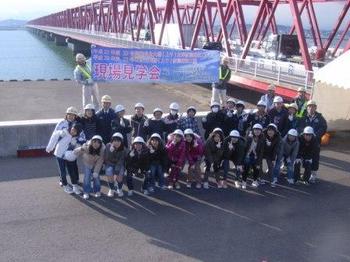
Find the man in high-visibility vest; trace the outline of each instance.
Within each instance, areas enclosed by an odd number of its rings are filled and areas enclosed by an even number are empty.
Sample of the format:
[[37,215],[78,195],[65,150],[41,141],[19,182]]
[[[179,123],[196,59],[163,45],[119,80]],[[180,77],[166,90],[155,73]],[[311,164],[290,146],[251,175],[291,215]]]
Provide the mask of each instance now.
[[298,118],[301,118],[305,116],[306,116],[307,112],[307,103],[308,101],[306,95],[306,89],[302,87],[301,86],[298,90],[298,94],[295,98],[293,102],[297,104],[298,106],[298,110],[296,114],[297,119]]
[[220,102],[221,106],[225,105],[226,101],[227,84],[231,77],[231,71],[229,67],[228,66],[228,62],[227,58],[223,58],[223,62],[220,66],[219,71],[219,80],[218,84],[212,83],[212,94],[211,103],[218,102]]
[[100,109],[99,100],[100,100],[98,86],[92,79],[91,67],[88,62],[87,64],[86,58],[83,54],[79,53],[76,55],[76,59],[77,65],[74,71],[74,77],[76,81],[80,84],[82,84],[82,98],[83,108],[88,104],[94,104],[96,110]]

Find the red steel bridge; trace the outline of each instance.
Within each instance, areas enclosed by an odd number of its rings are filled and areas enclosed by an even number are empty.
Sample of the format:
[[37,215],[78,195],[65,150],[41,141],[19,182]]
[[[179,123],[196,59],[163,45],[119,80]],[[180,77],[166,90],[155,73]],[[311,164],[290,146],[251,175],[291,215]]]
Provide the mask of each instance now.
[[[195,0],[180,4],[177,0],[169,0],[162,6],[157,5],[157,0],[102,0],[42,17],[28,22],[27,27],[40,32],[48,33],[54,37],[64,37],[81,41],[86,43],[107,46],[146,48],[167,48],[164,36],[168,24],[175,25],[180,40],[177,48],[194,49],[199,47],[200,41],[215,42],[222,42],[224,51],[222,55],[227,56],[234,73],[231,82],[242,86],[259,90],[264,90],[269,82],[277,83],[277,92],[285,96],[293,96],[295,92],[295,87],[302,86],[312,89],[313,83],[313,59],[310,54],[307,41],[305,28],[310,28],[312,40],[316,49],[316,60],[322,61],[332,45],[331,55],[335,54],[345,39],[350,27],[350,21],[345,23],[350,5],[350,0],[226,0]],[[276,61],[250,59],[249,55],[254,46],[259,48],[267,38],[269,33],[279,34],[278,22],[276,18],[276,10],[282,5],[287,6],[293,19],[288,34],[296,34],[301,54],[298,68],[293,65]],[[316,13],[315,4],[321,4],[335,2],[342,5],[341,13],[329,15],[336,19],[333,28],[329,33],[326,38],[322,35]],[[248,25],[246,16],[243,9],[248,6],[256,6],[256,13],[252,24]],[[240,51],[235,53],[235,48],[232,44],[233,35],[237,35]],[[149,41],[145,41],[141,35],[146,28],[149,35]],[[346,41],[344,51],[350,49],[350,40]],[[307,17],[308,24],[301,19],[302,15]],[[189,36],[188,27],[193,28]],[[159,30],[156,35],[157,26]]]

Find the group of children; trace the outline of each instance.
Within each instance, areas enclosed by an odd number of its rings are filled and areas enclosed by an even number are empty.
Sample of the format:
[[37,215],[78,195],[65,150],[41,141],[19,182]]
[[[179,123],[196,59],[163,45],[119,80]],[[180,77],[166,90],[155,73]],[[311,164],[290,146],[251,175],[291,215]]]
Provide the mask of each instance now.
[[[133,195],[134,187],[134,176],[143,179],[141,191],[147,195],[154,192],[156,188],[163,189],[180,189],[179,179],[183,172],[186,187],[209,188],[209,178],[212,172],[218,188],[227,188],[229,167],[234,167],[234,184],[236,188],[246,189],[248,176],[252,176],[251,186],[255,188],[264,183],[264,173],[272,178],[271,186],[276,186],[281,172],[286,168],[288,184],[301,183],[305,184],[315,182],[320,152],[320,142],[327,129],[327,123],[317,109],[316,102],[306,100],[306,91],[302,89],[298,90],[298,96],[292,104],[285,105],[282,98],[273,94],[271,106],[265,101],[271,98],[271,87],[268,92],[258,103],[256,110],[246,110],[244,102],[230,98],[224,107],[215,101],[211,103],[210,112],[199,121],[195,116],[197,112],[195,106],[188,107],[184,116],[179,114],[179,104],[175,102],[170,104],[168,114],[163,118],[163,111],[159,108],[153,109],[153,117],[149,118],[144,114],[145,106],[141,103],[135,104],[135,114],[129,119],[125,118],[125,107],[121,105],[111,108],[112,100],[108,95],[102,96],[102,108],[96,112],[93,105],[89,104],[85,106],[83,115],[79,115],[78,110],[73,107],[68,108],[64,119],[57,124],[46,149],[47,152],[54,152],[59,167],[60,183],[66,193],[82,194],[78,186],[79,176],[77,158],[81,157],[84,166],[83,197],[87,200],[92,192],[96,198],[101,196],[100,174],[106,174],[109,190],[107,196],[113,197],[115,193],[120,197],[124,196],[123,187],[124,175],[126,182],[129,196]],[[67,171],[71,179],[72,186],[68,184],[66,177]],[[267,169],[263,170],[263,160],[267,161]],[[204,138],[201,134],[200,121],[204,130]],[[204,161],[206,169],[202,173],[201,166]]]

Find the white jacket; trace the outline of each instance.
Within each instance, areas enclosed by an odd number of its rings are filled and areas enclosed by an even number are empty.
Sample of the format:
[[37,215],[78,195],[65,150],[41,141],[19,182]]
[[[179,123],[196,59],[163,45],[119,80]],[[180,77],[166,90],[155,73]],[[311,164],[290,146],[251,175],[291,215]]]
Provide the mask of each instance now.
[[63,158],[67,150],[69,149],[71,150],[75,148],[77,144],[77,137],[72,137],[66,128],[62,130],[60,130],[54,131],[46,148],[46,151],[49,152],[53,151],[55,148],[54,154],[56,157]]

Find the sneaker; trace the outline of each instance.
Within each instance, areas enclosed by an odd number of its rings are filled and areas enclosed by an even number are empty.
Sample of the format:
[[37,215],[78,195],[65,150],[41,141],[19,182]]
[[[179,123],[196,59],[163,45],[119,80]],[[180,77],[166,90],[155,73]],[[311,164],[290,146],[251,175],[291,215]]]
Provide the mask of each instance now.
[[187,182],[186,185],[187,188],[191,188],[191,183],[189,182]]
[[119,197],[123,197],[124,195],[123,191],[121,190],[120,190],[117,192],[118,196]]
[[107,196],[109,197],[113,197],[114,195],[114,190],[110,189],[109,190]]
[[63,185],[62,181],[59,181],[59,186],[62,187],[63,187]]
[[222,181],[218,181],[217,183],[217,187],[220,188],[222,188]]
[[173,184],[169,184],[168,187],[169,190],[172,190],[173,188]]
[[175,188],[178,189],[182,188],[181,187],[179,183],[177,181],[175,184]]
[[88,200],[89,198],[89,194],[85,193],[83,195],[83,199]]
[[252,187],[257,188],[259,185],[258,181],[254,180],[252,184]]
[[149,191],[147,190],[143,190],[143,194],[145,195],[149,195]]
[[225,190],[226,189],[228,188],[227,183],[225,180],[223,181],[222,182],[222,186]]
[[309,183],[315,183],[316,181],[316,174],[312,173],[309,179]]
[[73,193],[73,189],[68,185],[64,186],[63,187],[64,192],[69,193],[67,194],[72,194]]
[[133,190],[129,190],[128,192],[128,196],[133,196]]
[[203,185],[204,190],[205,189],[209,189],[209,183],[208,182],[204,182]]
[[73,185],[73,190],[74,194],[79,195],[81,194],[81,191],[77,185]]
[[164,173],[164,178],[166,178],[170,175],[168,173]]
[[151,188],[148,188],[149,193],[154,193],[154,191],[155,191],[153,187],[149,187]]
[[197,183],[196,185],[196,189],[201,189],[202,186],[201,183]]
[[157,182],[155,182],[155,186],[158,187],[159,187],[159,183]]
[[287,179],[288,183],[291,185],[295,184],[294,183],[294,180],[292,179]]
[[276,187],[277,183],[277,179],[275,177],[271,183],[271,187]]
[[235,187],[238,188],[240,188],[240,182],[238,181],[233,182],[235,183]]
[[167,188],[167,186],[163,185],[160,187],[162,190],[166,190]]
[[245,191],[247,184],[247,183],[243,181],[242,184],[242,189],[244,189]]
[[97,198],[101,197],[101,192],[96,192],[94,196]]

